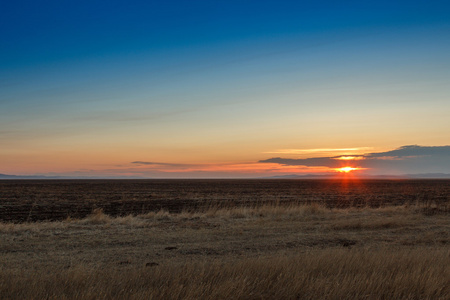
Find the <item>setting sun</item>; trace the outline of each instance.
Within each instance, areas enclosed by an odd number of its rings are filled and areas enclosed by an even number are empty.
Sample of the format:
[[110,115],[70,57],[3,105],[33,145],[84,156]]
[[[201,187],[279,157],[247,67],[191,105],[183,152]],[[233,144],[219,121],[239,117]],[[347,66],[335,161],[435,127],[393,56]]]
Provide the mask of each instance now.
[[352,171],[357,170],[360,168],[352,167],[347,166],[347,167],[338,168],[335,170],[339,171],[337,172],[348,173]]

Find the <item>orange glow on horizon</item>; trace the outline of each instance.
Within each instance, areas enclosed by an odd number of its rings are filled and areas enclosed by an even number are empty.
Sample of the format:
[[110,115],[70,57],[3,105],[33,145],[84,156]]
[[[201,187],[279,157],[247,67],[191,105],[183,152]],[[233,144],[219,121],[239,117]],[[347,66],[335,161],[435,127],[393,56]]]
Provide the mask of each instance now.
[[314,167],[306,166],[291,166],[281,165],[274,163],[263,163],[242,162],[238,163],[210,163],[212,164],[205,163],[186,165],[172,165],[174,166],[166,165],[138,165],[134,167],[134,170],[157,170],[158,172],[169,173],[178,173],[201,172],[220,172],[253,173],[257,174],[260,173],[286,174],[299,173],[328,173],[334,169],[324,166],[318,166]]
[[346,166],[347,167],[336,168],[335,170],[338,172],[344,173],[348,173],[356,170],[360,170],[361,168]]

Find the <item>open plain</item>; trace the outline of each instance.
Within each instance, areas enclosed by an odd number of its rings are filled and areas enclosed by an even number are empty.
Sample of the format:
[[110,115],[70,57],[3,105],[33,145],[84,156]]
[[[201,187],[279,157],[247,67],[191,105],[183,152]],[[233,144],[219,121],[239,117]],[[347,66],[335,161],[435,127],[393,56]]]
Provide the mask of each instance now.
[[450,230],[449,209],[450,181],[337,181],[260,180],[154,181],[5,181],[0,181],[3,221],[0,225],[0,298],[7,299],[231,299],[447,299],[450,294]]

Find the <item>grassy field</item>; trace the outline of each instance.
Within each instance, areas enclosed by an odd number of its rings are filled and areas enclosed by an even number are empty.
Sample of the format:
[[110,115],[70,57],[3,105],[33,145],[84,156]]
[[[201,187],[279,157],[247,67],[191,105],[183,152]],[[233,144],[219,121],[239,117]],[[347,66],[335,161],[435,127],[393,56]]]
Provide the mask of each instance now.
[[318,204],[266,204],[247,207],[216,207],[172,213],[164,210],[134,216],[112,217],[98,209],[85,218],[50,222],[0,223],[0,299],[256,299],[448,299],[450,295],[450,224],[448,212],[421,205],[388,206],[377,208],[368,207],[332,208]]

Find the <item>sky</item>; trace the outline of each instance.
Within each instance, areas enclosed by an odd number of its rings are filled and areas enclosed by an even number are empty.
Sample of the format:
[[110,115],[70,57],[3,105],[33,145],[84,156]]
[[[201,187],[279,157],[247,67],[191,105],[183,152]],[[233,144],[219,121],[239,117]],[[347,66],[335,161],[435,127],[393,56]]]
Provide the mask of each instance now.
[[347,166],[356,174],[389,175],[439,173],[450,173],[450,1],[94,1],[19,1],[3,1],[0,11],[0,174],[99,177],[189,178],[238,178],[274,176],[290,174],[338,174]]

